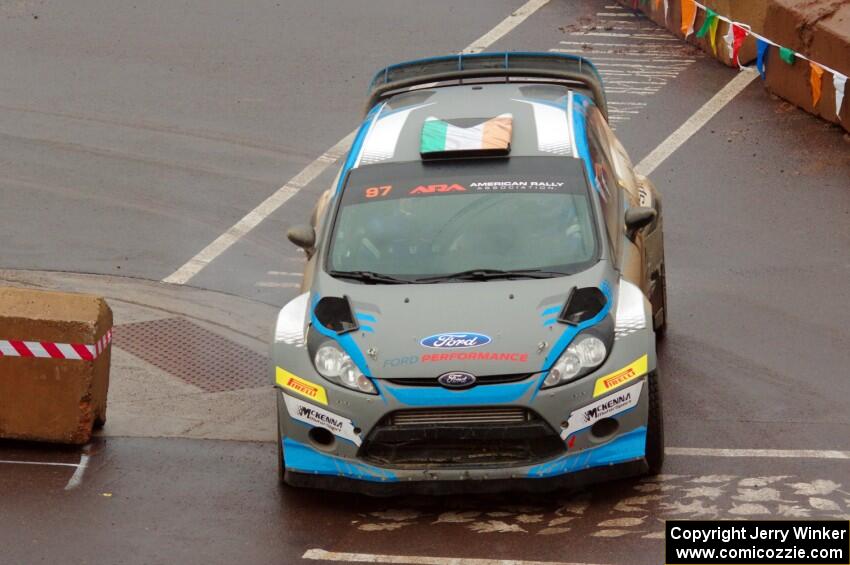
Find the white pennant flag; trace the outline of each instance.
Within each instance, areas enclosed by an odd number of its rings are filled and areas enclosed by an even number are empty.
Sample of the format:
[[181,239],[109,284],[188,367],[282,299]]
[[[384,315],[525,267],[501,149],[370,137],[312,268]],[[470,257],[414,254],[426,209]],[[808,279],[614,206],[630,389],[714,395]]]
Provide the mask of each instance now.
[[727,34],[724,37],[724,41],[727,47],[727,51],[729,59],[733,59],[734,51],[734,46],[733,48],[734,40],[734,26],[730,20]]
[[847,76],[836,73],[833,76],[833,81],[835,92],[835,105],[836,117],[840,114],[844,94],[845,84],[847,80]]

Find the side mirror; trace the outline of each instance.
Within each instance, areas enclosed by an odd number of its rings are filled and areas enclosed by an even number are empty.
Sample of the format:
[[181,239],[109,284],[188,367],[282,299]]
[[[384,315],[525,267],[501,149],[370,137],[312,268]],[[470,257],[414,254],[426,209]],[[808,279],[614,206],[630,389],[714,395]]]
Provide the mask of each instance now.
[[292,243],[310,253],[314,248],[316,237],[314,228],[308,225],[298,225],[290,228],[287,232],[287,237]]
[[634,239],[637,232],[651,223],[656,219],[657,213],[653,208],[645,207],[631,207],[625,213],[625,220],[626,232],[629,239]]

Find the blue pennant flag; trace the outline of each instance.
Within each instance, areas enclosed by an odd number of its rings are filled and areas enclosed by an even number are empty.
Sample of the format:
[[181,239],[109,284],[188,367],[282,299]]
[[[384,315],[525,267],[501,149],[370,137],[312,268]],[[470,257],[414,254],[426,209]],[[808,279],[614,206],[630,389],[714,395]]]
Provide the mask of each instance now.
[[768,42],[760,38],[757,38],[757,68],[761,75],[762,79],[765,79],[765,69],[764,67],[765,61],[770,45]]

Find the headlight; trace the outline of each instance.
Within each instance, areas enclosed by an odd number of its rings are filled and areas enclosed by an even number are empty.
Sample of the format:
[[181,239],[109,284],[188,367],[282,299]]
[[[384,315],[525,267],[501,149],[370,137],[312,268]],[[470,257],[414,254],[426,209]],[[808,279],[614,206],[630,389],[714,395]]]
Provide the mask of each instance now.
[[548,388],[565,384],[581,374],[599,366],[605,359],[607,355],[606,346],[602,340],[592,335],[581,335],[574,340],[550,370],[541,387]]
[[377,391],[371,381],[357,367],[350,356],[331,343],[326,343],[317,350],[314,359],[314,364],[318,372],[327,379],[351,389],[370,394],[377,394]]

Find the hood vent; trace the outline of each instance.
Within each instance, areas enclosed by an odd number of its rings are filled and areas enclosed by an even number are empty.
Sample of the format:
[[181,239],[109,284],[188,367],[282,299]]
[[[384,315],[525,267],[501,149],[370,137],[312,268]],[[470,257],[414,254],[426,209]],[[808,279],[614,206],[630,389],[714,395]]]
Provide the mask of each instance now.
[[325,327],[339,334],[345,333],[357,330],[359,326],[354,315],[350,302],[347,296],[340,297],[324,297],[314,306],[314,313],[319,322]]
[[586,287],[577,289],[574,287],[570,292],[563,308],[558,318],[558,322],[570,325],[577,325],[596,316],[605,306],[607,299],[600,289],[596,287]]

